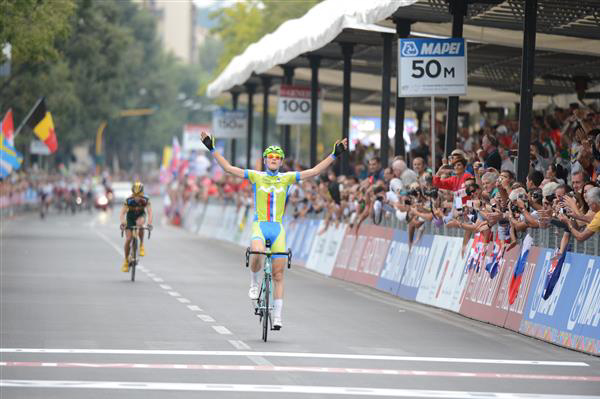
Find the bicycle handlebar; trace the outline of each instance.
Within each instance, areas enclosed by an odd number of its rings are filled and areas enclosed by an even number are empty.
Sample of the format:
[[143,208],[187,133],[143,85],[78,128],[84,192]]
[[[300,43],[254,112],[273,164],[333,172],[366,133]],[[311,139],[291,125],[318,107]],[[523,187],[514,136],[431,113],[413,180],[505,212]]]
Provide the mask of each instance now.
[[152,228],[151,228],[147,226],[135,226],[131,227],[126,227],[123,229],[121,229],[121,237],[123,237],[124,231],[127,229],[134,231],[135,230],[147,230],[148,232],[148,239],[150,239],[151,235]]
[[287,257],[287,268],[290,269],[291,267],[292,251],[289,247],[287,252],[269,252],[257,251],[253,251],[248,247],[246,250],[246,267],[250,266],[249,265],[249,258],[251,254],[261,255],[265,255],[266,256],[271,257],[274,255],[283,255]]

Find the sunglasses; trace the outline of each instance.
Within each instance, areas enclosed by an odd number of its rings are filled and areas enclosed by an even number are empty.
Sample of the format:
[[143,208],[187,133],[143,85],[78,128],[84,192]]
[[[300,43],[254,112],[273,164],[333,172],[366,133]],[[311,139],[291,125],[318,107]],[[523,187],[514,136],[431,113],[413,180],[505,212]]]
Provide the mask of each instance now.
[[276,154],[268,154],[267,157],[269,159],[277,159],[279,160],[283,158],[280,155]]

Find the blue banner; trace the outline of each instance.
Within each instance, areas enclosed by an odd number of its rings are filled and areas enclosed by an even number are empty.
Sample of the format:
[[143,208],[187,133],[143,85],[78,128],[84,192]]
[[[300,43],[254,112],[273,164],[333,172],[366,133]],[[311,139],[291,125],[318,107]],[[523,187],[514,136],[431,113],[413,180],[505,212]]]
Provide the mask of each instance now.
[[406,231],[398,230],[394,230],[394,234],[378,281],[375,287],[379,289],[395,295],[398,291],[403,271],[405,267],[409,252],[408,247],[408,236]]
[[564,346],[594,353],[600,355],[600,257],[580,254],[568,253],[565,260],[559,277],[552,293],[545,301],[542,296],[554,249],[542,249],[540,253],[524,313],[524,318],[519,332]]
[[419,289],[424,272],[427,265],[430,250],[433,243],[433,236],[429,235],[423,235],[420,239],[414,242],[404,268],[396,295],[406,299],[416,300],[416,296]]

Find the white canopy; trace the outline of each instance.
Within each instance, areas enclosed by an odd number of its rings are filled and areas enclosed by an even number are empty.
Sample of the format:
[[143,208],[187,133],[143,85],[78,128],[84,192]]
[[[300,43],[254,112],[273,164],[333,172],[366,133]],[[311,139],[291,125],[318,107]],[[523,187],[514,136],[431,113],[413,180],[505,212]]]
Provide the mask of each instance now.
[[234,57],[222,73],[207,87],[207,97],[214,97],[236,85],[243,84],[253,73],[260,74],[270,69],[274,66],[283,64],[304,53],[319,49],[334,40],[343,29],[349,28],[381,21],[393,14],[398,8],[408,6],[417,2],[417,0],[325,0],[315,6],[300,18],[286,21],[274,32],[266,35],[257,42],[250,45],[241,55]]

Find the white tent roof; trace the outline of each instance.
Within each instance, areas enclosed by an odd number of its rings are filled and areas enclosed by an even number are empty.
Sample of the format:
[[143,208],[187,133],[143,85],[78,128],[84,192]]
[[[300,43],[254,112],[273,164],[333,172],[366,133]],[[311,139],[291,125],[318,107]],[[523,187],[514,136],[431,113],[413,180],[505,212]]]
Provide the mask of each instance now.
[[286,21],[274,32],[266,35],[257,42],[250,45],[241,55],[234,57],[222,73],[207,87],[207,97],[214,97],[236,85],[243,84],[253,73],[260,74],[277,65],[283,64],[304,53],[318,49],[331,42],[343,29],[378,22],[392,15],[398,8],[414,4],[418,0],[325,0],[315,6],[300,18]]

